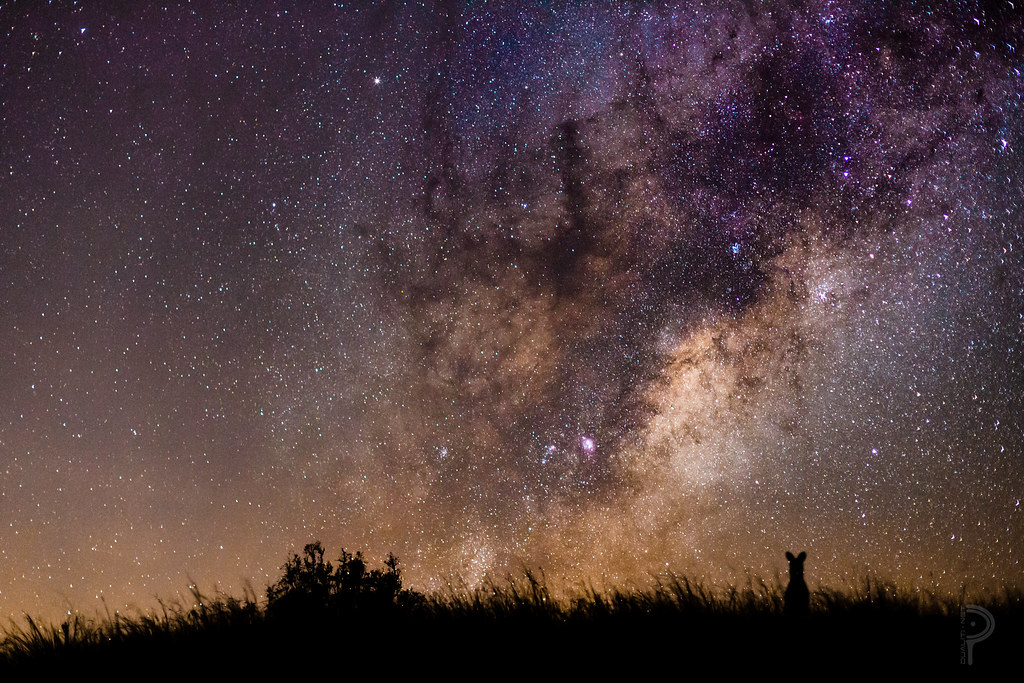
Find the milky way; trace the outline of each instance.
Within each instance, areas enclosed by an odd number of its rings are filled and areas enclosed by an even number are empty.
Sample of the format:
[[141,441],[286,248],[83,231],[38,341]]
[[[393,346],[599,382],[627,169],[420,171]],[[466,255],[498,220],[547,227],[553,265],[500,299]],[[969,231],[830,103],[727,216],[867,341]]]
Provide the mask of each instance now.
[[808,580],[841,587],[872,575],[923,588],[982,590],[1022,584],[1024,537],[1024,357],[1022,13],[1013,2],[894,3],[811,0],[791,3],[499,3],[291,7],[284,3],[119,8],[10,2],[0,7],[0,302],[0,612],[7,616],[147,605],[196,585],[234,592],[273,580],[287,555],[312,539],[379,559],[394,551],[411,586],[425,590],[538,567],[556,584],[635,585],[672,571],[722,585],[779,573],[785,550],[808,551]]

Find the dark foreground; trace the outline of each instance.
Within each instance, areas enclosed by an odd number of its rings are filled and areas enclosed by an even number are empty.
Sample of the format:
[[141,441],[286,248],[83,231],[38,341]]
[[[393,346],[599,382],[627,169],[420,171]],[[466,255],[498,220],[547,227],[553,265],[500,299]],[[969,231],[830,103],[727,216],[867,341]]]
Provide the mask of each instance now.
[[[313,544],[285,565],[285,576],[267,591],[267,599],[207,598],[195,591],[192,605],[168,607],[160,613],[89,620],[78,617],[59,625],[13,624],[6,631],[0,653],[0,681],[30,675],[95,673],[161,679],[211,678],[225,675],[310,680],[363,675],[386,679],[428,670],[474,677],[502,674],[541,676],[659,672],[680,679],[705,671],[764,671],[778,667],[817,666],[816,675],[842,670],[975,672],[1024,663],[1024,595],[1014,590],[980,601],[987,614],[974,608],[962,612],[960,601],[874,584],[843,592],[813,591],[808,615],[785,615],[782,590],[764,584],[713,592],[683,579],[666,582],[648,591],[588,593],[556,601],[541,582],[531,576],[500,586],[428,597],[402,588],[395,561],[378,570],[368,570],[360,557],[343,554],[336,566],[324,561],[322,549]],[[995,626],[984,640],[977,640],[990,616]],[[967,646],[972,648],[973,664],[967,665]]]

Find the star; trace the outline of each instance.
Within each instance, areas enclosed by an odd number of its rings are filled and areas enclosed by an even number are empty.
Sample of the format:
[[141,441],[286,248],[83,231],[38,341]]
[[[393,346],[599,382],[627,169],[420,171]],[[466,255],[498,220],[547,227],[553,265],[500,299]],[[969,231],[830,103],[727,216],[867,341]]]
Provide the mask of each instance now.
[[932,591],[1019,588],[1024,400],[1022,217],[1021,15],[1010,7],[966,16],[958,3],[807,2],[748,12],[735,3],[666,1],[649,7],[626,3],[455,3],[442,14],[395,2],[370,13],[362,3],[302,3],[287,12],[204,2],[152,11],[140,4],[79,3],[73,8],[24,2],[3,21],[4,137],[0,155],[0,495],[0,617],[151,605],[153,596],[174,596],[190,579],[231,592],[264,582],[309,538],[378,559],[394,551],[411,588],[435,587],[443,576],[479,581],[527,567],[605,585],[641,581],[667,570],[727,584],[776,575],[785,549],[806,546],[822,585],[855,584],[866,566],[900,585]]

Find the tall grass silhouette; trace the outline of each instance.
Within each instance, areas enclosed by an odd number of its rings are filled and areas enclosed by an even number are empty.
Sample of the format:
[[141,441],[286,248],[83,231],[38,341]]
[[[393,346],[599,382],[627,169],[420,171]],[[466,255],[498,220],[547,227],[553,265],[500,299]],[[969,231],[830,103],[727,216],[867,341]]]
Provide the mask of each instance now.
[[[455,581],[447,590],[425,595],[402,587],[398,560],[390,556],[382,568],[370,569],[360,554],[343,553],[337,562],[324,561],[324,549],[316,542],[286,561],[281,578],[260,595],[249,587],[241,598],[220,594],[206,595],[193,585],[186,600],[129,616],[109,613],[91,618],[73,615],[60,624],[46,624],[29,617],[6,628],[0,641],[0,675],[29,671],[78,671],[92,667],[151,666],[152,662],[207,661],[226,671],[265,674],[294,671],[295,663],[330,656],[352,667],[417,663],[425,666],[444,657],[507,660],[507,667],[544,661],[568,664],[586,652],[594,666],[605,657],[649,662],[668,659],[696,664],[711,660],[762,666],[770,662],[851,663],[913,669],[947,668],[959,661],[960,616],[965,596],[945,596],[872,580],[851,588],[808,590],[805,619],[786,619],[792,596],[779,585],[751,579],[743,586],[712,587],[682,576],[662,577],[646,588],[598,590],[582,586],[555,597],[542,574],[527,571],[503,581],[487,581],[474,589]],[[1000,662],[999,643],[1019,639],[1024,597],[1018,589],[1007,589],[982,601],[997,618],[995,634],[976,648],[975,662]]]

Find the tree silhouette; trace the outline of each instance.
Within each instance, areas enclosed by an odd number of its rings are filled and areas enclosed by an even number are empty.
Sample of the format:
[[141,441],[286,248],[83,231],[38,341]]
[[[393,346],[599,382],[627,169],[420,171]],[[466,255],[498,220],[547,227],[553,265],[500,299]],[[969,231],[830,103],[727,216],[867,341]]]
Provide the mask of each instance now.
[[350,554],[343,549],[336,566],[324,559],[325,551],[318,541],[305,545],[302,556],[295,554],[283,566],[284,573],[278,581],[267,589],[268,613],[272,616],[297,612],[368,610],[386,610],[400,603],[406,606],[417,601],[420,596],[412,591],[403,590],[397,557],[389,553],[382,569],[368,570],[361,553]]
[[268,609],[279,608],[282,604],[301,603],[303,607],[327,607],[334,581],[334,571],[331,563],[324,561],[324,549],[318,541],[305,545],[302,558],[297,553],[283,566],[284,574],[277,583],[267,588]]

